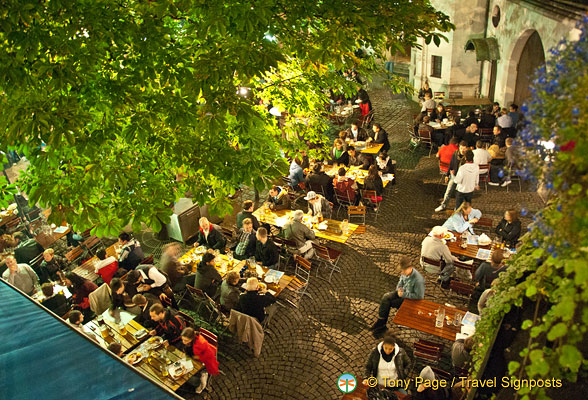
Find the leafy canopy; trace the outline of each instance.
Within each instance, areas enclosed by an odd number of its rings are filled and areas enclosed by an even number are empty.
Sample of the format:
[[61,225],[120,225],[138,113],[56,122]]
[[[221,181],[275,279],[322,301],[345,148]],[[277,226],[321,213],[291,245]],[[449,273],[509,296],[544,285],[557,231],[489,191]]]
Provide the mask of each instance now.
[[[385,48],[396,52],[424,37],[439,43],[442,33],[453,28],[447,16],[434,10],[427,0],[300,0],[295,2],[282,0],[220,1],[195,0],[155,1],[132,0],[3,0],[0,15],[0,131],[2,146],[17,146],[31,162],[21,185],[33,201],[54,209],[52,220],[66,219],[80,230],[97,224],[96,235],[112,234],[131,221],[137,230],[143,222],[156,229],[170,217],[170,204],[189,191],[197,204],[210,203],[214,212],[228,211],[228,197],[240,184],[262,189],[288,169],[283,154],[305,148],[310,142],[321,143],[327,88],[351,93],[357,89],[336,71],[353,67],[365,75],[376,67],[372,58],[358,59],[354,52],[360,47],[370,48],[380,55]],[[259,98],[288,112],[281,130],[267,108],[259,105]]]

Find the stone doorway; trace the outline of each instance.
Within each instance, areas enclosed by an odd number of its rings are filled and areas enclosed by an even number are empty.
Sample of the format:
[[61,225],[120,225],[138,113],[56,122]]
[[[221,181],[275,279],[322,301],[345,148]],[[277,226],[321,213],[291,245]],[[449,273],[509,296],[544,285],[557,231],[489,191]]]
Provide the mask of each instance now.
[[529,87],[533,79],[536,69],[545,64],[545,53],[541,39],[538,33],[535,30],[528,38],[521,53],[517,66],[516,85],[515,84],[514,102],[517,104],[521,104],[530,97],[531,93]]

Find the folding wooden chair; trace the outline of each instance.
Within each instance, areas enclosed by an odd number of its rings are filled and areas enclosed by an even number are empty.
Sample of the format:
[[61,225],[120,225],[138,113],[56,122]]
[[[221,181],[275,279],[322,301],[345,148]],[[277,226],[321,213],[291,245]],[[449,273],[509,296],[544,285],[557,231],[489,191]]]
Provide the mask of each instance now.
[[414,351],[413,353],[415,357],[423,360],[427,363],[431,363],[436,364],[441,360],[442,356],[442,352],[444,348],[443,344],[430,341],[422,339],[420,339],[413,344]]
[[280,251],[280,260],[278,270],[281,270],[282,263],[284,266],[284,268],[287,267],[294,254],[297,254],[296,244],[294,241],[283,238],[276,236],[275,235],[272,239],[277,246],[279,247]]
[[153,255],[150,255],[142,260],[141,259],[140,265],[154,265],[154,259]]
[[71,263],[75,261],[77,259],[83,254],[84,250],[79,246],[77,246],[65,254],[65,258]]
[[294,277],[290,283],[287,288],[293,292],[294,301],[287,299],[290,304],[297,308],[301,298],[305,295],[311,298],[313,297],[307,292],[307,289],[310,281],[311,271],[311,262],[307,260],[303,257],[299,255],[295,255],[296,268]]
[[381,207],[380,206],[383,200],[378,201],[376,191],[372,190],[363,190],[361,191],[362,201],[366,202],[369,205],[371,205],[370,210],[371,208],[374,212],[375,218],[376,221]]
[[[348,214],[348,222],[352,223],[356,223],[365,227],[366,219],[366,207],[364,206],[350,206],[347,208]],[[357,233],[357,230],[354,232]]]
[[429,146],[429,158],[431,155],[433,147],[432,138],[432,132],[428,130],[424,129],[418,129],[418,134],[420,141],[421,144],[424,144]]
[[195,310],[199,314],[200,307],[204,304],[206,300],[205,293],[201,290],[194,287],[190,285],[186,285],[186,290],[179,300],[178,299],[178,304],[187,296],[194,302]]
[[343,193],[339,192],[336,189],[334,192],[337,200],[338,205],[337,210],[337,215],[339,215],[339,211],[341,207],[346,208],[350,206],[353,206],[353,202],[349,197],[348,193],[347,192]]
[[[518,183],[519,187],[519,191],[522,192],[522,181],[520,176],[515,173],[512,172],[515,171],[514,165],[511,163],[509,163],[508,168],[510,172],[509,178],[512,182],[516,181]],[[509,185],[506,186],[506,190],[508,193],[509,189]]]
[[476,227],[480,227],[480,231],[481,230],[485,232],[490,233],[492,232],[493,222],[491,218],[483,217],[482,216],[476,224],[475,223]]
[[450,293],[454,293],[458,296],[465,297],[465,300],[469,301],[474,289],[474,285],[463,282],[453,279],[450,282]]
[[485,190],[487,194],[488,186],[488,182],[490,182],[490,177],[489,173],[490,169],[490,165],[488,164],[479,164],[479,170],[482,171],[484,170],[486,172],[480,172],[479,175],[479,182],[485,184]]
[[[340,268],[337,264],[341,256],[342,252],[329,247],[313,243],[313,247],[315,251],[316,257],[320,264],[324,265],[329,271],[330,269],[329,275],[328,282],[331,282],[332,276],[334,272],[341,272]],[[318,268],[317,270],[317,277],[318,275]]]

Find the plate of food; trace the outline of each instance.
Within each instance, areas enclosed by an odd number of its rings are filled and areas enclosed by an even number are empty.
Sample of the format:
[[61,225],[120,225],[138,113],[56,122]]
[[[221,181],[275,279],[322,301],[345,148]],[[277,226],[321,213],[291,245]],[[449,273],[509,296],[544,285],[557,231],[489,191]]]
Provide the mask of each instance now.
[[132,365],[135,365],[142,361],[144,357],[142,353],[138,352],[137,352],[129,354],[126,358],[126,361]]
[[155,348],[160,347],[163,343],[164,342],[163,338],[158,336],[153,336],[155,337],[152,337],[147,341],[149,345],[153,348]]
[[180,262],[182,265],[186,265],[190,264],[192,260],[190,259],[185,258],[185,259],[180,260]]
[[141,329],[137,331],[133,334],[134,337],[139,340],[145,337],[148,333],[149,332],[145,329]]
[[269,284],[273,283],[274,281],[273,276],[271,275],[266,275],[264,278],[264,282],[268,283]]
[[180,362],[175,362],[175,363],[171,365],[168,367],[168,371],[173,379],[177,379],[183,376],[187,371],[187,370],[184,365]]
[[206,252],[206,247],[204,246],[198,246],[195,250],[195,252],[201,254]]
[[443,238],[446,240],[451,240],[455,238],[454,234],[451,232],[446,232]]

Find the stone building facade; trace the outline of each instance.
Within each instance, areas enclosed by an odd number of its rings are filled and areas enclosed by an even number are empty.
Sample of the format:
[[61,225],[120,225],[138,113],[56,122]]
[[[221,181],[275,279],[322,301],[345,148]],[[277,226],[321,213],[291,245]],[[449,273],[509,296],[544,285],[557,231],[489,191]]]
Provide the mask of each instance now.
[[576,23],[588,10],[588,6],[565,0],[431,0],[432,5],[449,16],[456,27],[454,31],[447,34],[448,42],[442,42],[439,47],[433,43],[427,44],[422,40],[422,50],[414,47],[411,51],[410,81],[418,90],[426,79],[434,92],[444,92],[446,97],[463,98],[485,97],[502,105],[521,103],[529,96],[528,86],[532,79],[533,72],[549,58],[549,49],[557,45],[562,38],[576,39],[580,32],[575,27]]

